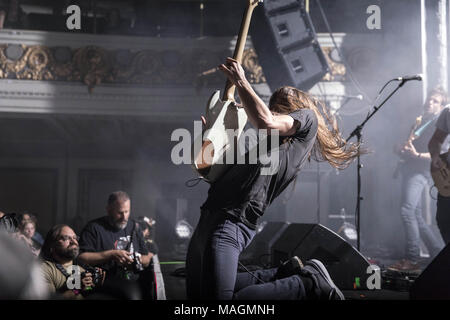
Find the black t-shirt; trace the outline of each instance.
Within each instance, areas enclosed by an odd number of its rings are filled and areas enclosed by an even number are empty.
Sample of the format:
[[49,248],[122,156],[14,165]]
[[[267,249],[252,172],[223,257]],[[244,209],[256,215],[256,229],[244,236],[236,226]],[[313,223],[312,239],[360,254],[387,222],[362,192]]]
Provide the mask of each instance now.
[[157,245],[155,241],[150,239],[146,239],[145,241],[146,247],[148,251],[154,254],[158,254],[158,250],[159,250]]
[[434,117],[428,118],[424,117],[421,123],[415,131],[417,135],[417,137],[413,140],[413,144],[417,151],[417,152],[424,153],[428,153],[428,144],[435,130],[437,118],[437,116],[432,116]]
[[[432,116],[434,117],[423,118],[419,126],[416,128],[415,133],[416,137],[413,139],[412,143],[418,153],[428,153],[428,144],[435,130],[436,120],[437,122],[437,116]],[[404,170],[415,172],[423,172],[429,174],[430,161],[422,158],[407,158],[405,164]]]
[[257,164],[251,164],[247,161],[243,164],[232,165],[222,177],[211,185],[208,194],[208,198],[201,208],[217,211],[223,211],[237,218],[251,228],[255,229],[258,218],[262,216],[267,206],[272,203],[298,174],[314,145],[318,127],[318,120],[313,110],[307,109],[300,109],[289,114],[299,125],[296,132],[286,142],[286,137],[280,137],[278,144],[278,167],[274,174],[262,174],[265,167],[258,158]]
[[[113,249],[126,250],[132,253],[137,252],[143,255],[149,254],[148,252],[143,235],[139,228],[133,220],[129,219],[126,227],[121,230],[117,230],[110,225],[107,216],[103,216],[88,223],[81,233],[79,246],[80,248],[80,254],[84,252],[100,252]],[[110,275],[116,272],[116,266],[115,262],[109,262],[104,265],[98,266],[105,270],[109,271]],[[130,242],[132,236],[132,244]]]

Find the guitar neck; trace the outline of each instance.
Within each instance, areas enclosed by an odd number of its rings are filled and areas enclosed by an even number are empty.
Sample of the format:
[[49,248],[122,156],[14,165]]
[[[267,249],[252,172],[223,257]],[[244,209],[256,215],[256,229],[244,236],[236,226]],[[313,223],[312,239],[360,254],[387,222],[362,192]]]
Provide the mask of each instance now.
[[[254,7],[253,5],[249,4],[244,12],[244,16],[242,21],[233,56],[233,59],[237,60],[240,63],[242,63],[242,59],[249,28]],[[229,80],[227,80],[224,92],[222,99],[224,101],[229,100],[234,101],[235,87]]]
[[422,116],[418,116],[420,117],[417,117],[415,123],[411,128],[410,133],[407,140],[406,141],[405,145],[411,143],[416,138],[415,136],[415,132],[420,125],[422,120]]

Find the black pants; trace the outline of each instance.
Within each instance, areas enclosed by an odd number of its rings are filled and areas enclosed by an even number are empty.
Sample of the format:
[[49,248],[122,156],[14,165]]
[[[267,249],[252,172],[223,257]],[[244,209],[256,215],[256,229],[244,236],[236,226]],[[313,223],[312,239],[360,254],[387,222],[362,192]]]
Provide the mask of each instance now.
[[438,226],[443,239],[446,245],[450,243],[450,197],[446,197],[442,196],[439,193],[438,197],[437,206],[437,212],[436,216],[437,224]]
[[303,299],[306,295],[304,285],[299,275],[294,275],[281,279],[274,279],[277,269],[260,270],[253,272],[253,276],[245,272],[238,273],[238,263],[239,255],[250,243],[256,232],[234,218],[228,217],[222,212],[211,212],[203,210],[198,224],[189,245],[186,264],[187,277],[186,282],[187,296],[189,300],[195,299],[214,300],[275,300],[279,299],[286,300]]

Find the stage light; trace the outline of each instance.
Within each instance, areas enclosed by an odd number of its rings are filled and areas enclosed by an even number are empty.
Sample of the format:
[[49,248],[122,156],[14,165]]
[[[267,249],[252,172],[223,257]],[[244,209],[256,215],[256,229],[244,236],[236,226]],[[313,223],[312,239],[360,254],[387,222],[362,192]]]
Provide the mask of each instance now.
[[189,239],[192,235],[193,231],[193,227],[185,220],[181,220],[176,223],[175,229],[177,236],[181,239]]
[[339,228],[338,234],[342,236],[344,239],[352,241],[356,241],[357,239],[357,232],[355,226],[350,223],[346,222],[344,222],[340,229]]
[[267,221],[263,221],[257,225],[256,230],[256,234],[261,233],[259,232],[263,232],[262,231],[267,224]]

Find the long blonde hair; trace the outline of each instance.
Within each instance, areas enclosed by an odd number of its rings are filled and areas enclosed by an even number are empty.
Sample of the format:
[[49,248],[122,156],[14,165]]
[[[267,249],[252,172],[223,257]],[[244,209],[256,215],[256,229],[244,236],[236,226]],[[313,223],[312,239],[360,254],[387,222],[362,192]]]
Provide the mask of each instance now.
[[299,109],[309,109],[313,110],[317,117],[318,125],[317,137],[310,155],[317,161],[326,161],[332,166],[339,169],[344,169],[361,153],[359,144],[347,143],[342,137],[337,125],[335,117],[331,115],[322,103],[308,94],[294,87],[285,86],[278,89],[274,92],[270,99],[269,108],[272,112],[280,114],[288,114]]

